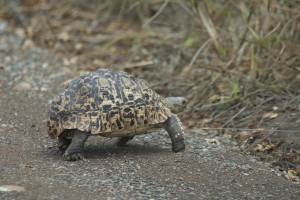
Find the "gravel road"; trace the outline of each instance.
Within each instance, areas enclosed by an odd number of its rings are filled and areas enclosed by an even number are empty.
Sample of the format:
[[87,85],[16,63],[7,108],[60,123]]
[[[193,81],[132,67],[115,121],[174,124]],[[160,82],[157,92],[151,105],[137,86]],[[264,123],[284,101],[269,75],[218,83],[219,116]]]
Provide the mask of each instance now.
[[172,153],[169,136],[162,130],[156,130],[150,134],[136,137],[128,143],[127,147],[116,147],[116,139],[109,139],[101,137],[90,137],[86,144],[84,161],[74,162],[67,162],[62,159],[55,142],[49,138],[46,132],[45,121],[49,99],[62,88],[62,83],[75,75],[71,69],[72,61],[55,57],[49,51],[38,48],[16,31],[17,35],[5,30],[5,22],[0,22],[0,151],[0,199],[300,199],[300,186],[278,175],[265,163],[261,163],[253,157],[240,154],[231,150],[232,143],[227,137],[214,135],[203,136],[197,132],[186,129],[186,151],[181,153]]

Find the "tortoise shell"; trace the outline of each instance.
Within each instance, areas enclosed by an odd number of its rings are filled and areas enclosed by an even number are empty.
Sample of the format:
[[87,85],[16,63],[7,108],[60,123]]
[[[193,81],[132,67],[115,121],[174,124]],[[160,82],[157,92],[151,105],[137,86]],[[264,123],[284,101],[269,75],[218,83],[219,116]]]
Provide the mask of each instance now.
[[100,135],[108,137],[128,136],[145,133],[156,124],[162,123],[168,119],[171,115],[171,111],[167,106],[167,101],[154,91],[146,81],[134,77],[124,72],[117,72],[104,69],[85,73],[76,78],[69,83],[66,90],[53,99],[51,103],[47,121],[48,131],[51,138],[57,138],[65,129],[78,129],[82,131],[90,132],[93,135]]

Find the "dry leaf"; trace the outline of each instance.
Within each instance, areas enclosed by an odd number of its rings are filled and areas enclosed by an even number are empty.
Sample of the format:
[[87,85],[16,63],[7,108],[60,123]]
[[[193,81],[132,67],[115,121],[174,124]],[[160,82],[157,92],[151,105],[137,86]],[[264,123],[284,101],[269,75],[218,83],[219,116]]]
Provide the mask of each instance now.
[[51,28],[58,28],[62,26],[62,25],[61,21],[57,20],[51,20],[50,23]]
[[[212,120],[208,118],[204,118],[200,120],[199,123],[201,127],[205,125]],[[192,121],[194,122],[195,121],[191,120]]]
[[70,37],[68,33],[66,32],[60,32],[62,33],[58,34],[58,39],[64,41],[69,41],[70,39]]
[[257,144],[255,148],[254,147],[254,151],[262,151],[263,147],[261,144]]
[[297,166],[296,169],[297,175],[300,176],[300,166]]
[[25,168],[33,168],[33,166],[29,164],[20,164],[20,167]]
[[79,51],[83,50],[83,46],[84,47],[82,43],[77,43],[75,46],[75,50],[79,52]]
[[295,180],[296,176],[295,177],[296,171],[292,170],[288,170],[287,173],[286,178],[290,180]]
[[266,118],[273,119],[278,117],[278,113],[270,112],[266,113],[261,117]]
[[205,136],[209,135],[208,134],[208,132],[204,130],[201,130],[200,133],[200,135]]
[[209,102],[214,103],[214,102],[218,102],[221,98],[220,95],[215,94],[209,97]]
[[272,150],[274,148],[274,144],[269,144],[265,142],[260,143],[262,144],[257,144],[255,148],[254,149],[255,151],[260,152],[264,152],[270,150]]
[[277,106],[273,106],[275,107],[272,107],[273,111],[275,111],[279,109]]
[[220,145],[220,142],[216,139],[205,139],[205,141],[209,144],[216,145],[216,146]]
[[251,132],[249,131],[241,131],[239,134],[240,137],[243,138],[247,138],[251,136]]

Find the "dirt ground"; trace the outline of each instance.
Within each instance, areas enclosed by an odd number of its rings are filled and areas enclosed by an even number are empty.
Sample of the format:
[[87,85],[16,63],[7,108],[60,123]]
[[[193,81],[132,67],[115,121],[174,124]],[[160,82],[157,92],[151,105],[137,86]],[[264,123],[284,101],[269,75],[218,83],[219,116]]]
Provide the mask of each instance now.
[[255,157],[234,152],[235,143],[224,136],[216,134],[206,135],[186,128],[186,151],[181,153],[172,153],[171,144],[166,132],[160,131],[137,137],[124,148],[116,147],[114,139],[110,140],[100,137],[89,138],[84,152],[85,160],[77,162],[67,162],[62,159],[55,142],[48,137],[45,127],[45,122],[49,99],[63,88],[62,83],[76,75],[76,70],[72,71],[67,67],[73,63],[64,61],[57,57],[47,50],[38,47],[17,35],[7,31],[4,24],[0,34],[0,74],[0,95],[0,199],[7,199],[151,199],[300,199],[300,187],[294,182],[287,180],[277,171],[271,168],[269,164],[258,161]]
[[[203,9],[201,1],[193,5],[183,1],[130,1],[81,1],[31,0],[17,1],[0,1],[0,199],[95,199],[100,197],[104,199],[300,199],[299,177],[300,173],[300,146],[299,55],[298,6],[284,1],[266,1],[261,5],[256,5],[256,1],[206,1],[207,14]],[[179,116],[185,126],[186,152],[174,154],[171,150],[171,141],[163,130],[136,137],[124,148],[116,147],[116,140],[99,137],[89,138],[84,152],[85,160],[78,162],[65,162],[54,141],[49,138],[46,131],[46,115],[51,98],[64,88],[64,83],[84,71],[90,71],[100,68],[121,70],[148,81],[158,93],[164,96],[184,96],[189,99],[188,110]],[[221,37],[216,42],[210,33],[213,24]]]

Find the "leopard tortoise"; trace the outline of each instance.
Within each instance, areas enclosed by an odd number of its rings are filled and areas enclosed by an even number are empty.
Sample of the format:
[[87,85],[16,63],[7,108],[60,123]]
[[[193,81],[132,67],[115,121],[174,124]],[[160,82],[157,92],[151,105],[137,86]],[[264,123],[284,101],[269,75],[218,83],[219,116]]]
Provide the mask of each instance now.
[[85,73],[74,79],[69,83],[65,90],[52,100],[47,121],[48,133],[52,139],[58,138],[59,148],[65,151],[63,156],[66,160],[73,161],[83,159],[82,155],[84,144],[88,137],[94,135],[98,135],[106,137],[119,137],[117,144],[123,146],[136,135],[145,133],[152,128],[164,128],[168,133],[172,142],[172,151],[175,152],[183,151],[185,148],[182,124],[176,114],[183,111],[186,107],[188,100],[182,97],[172,97],[164,98],[151,89],[150,85],[146,81],[133,77],[127,73],[102,69],[96,71]]

